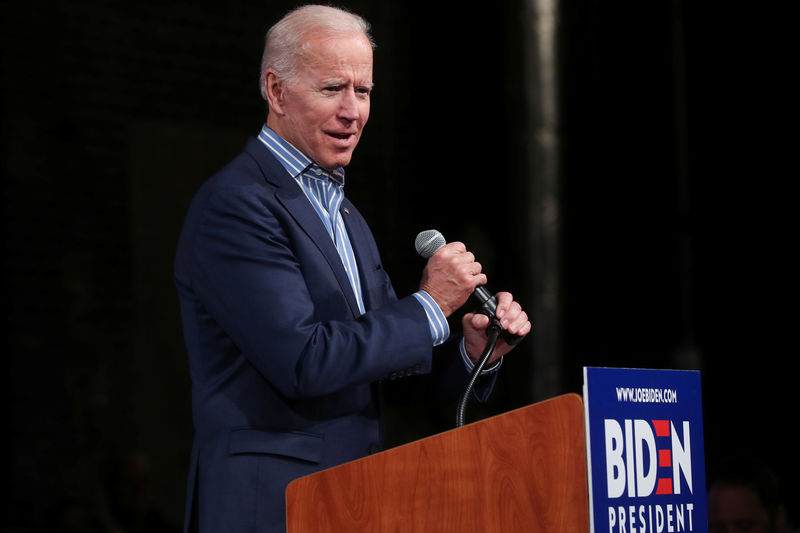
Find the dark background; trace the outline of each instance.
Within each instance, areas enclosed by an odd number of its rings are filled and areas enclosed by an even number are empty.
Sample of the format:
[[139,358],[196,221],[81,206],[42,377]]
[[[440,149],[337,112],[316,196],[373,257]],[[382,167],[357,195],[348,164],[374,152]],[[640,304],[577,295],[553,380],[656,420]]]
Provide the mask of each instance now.
[[[4,346],[2,478],[12,497],[2,499],[0,525],[27,531],[96,531],[113,520],[131,532],[149,510],[148,531],[180,524],[191,436],[189,381],[171,272],[176,237],[192,192],[258,132],[266,114],[256,86],[264,30],[294,4],[290,2],[138,2],[134,1],[2,2],[2,127],[3,269],[6,339]],[[707,464],[737,449],[763,457],[778,471],[796,517],[798,463],[792,429],[797,420],[794,373],[796,304],[787,260],[797,241],[789,227],[790,138],[785,72],[790,71],[786,15],[751,3],[746,10],[732,3],[634,2],[617,3],[565,0],[559,10],[560,273],[557,393],[580,392],[583,365],[698,369],[702,371]],[[416,232],[435,226],[450,240],[463,240],[477,253],[495,289],[508,289],[531,308],[538,297],[530,269],[529,187],[538,177],[526,162],[528,120],[523,37],[527,17],[523,2],[495,2],[491,8],[432,8],[433,3],[352,1],[346,4],[370,20],[378,41],[371,120],[348,173],[348,193],[370,222],[399,294],[413,292],[423,265],[411,246]],[[472,417],[496,414],[540,399],[547,394],[531,385],[536,350],[530,338],[510,357],[489,405],[471,412]],[[450,406],[433,407],[400,390],[389,398],[393,445],[452,426]]]

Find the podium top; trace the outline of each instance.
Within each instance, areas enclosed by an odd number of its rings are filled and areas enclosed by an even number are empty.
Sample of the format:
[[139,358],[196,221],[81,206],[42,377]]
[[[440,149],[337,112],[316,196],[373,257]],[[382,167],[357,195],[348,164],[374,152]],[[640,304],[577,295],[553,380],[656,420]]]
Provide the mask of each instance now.
[[287,488],[287,533],[337,533],[415,531],[497,533],[588,532],[588,499],[582,397],[568,394],[476,422],[295,480]]

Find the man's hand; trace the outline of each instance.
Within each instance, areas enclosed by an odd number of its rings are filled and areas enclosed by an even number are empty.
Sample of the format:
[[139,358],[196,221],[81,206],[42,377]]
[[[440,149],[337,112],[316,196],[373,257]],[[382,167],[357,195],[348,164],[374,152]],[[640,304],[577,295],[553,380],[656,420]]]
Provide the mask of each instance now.
[[477,286],[487,283],[487,277],[483,274],[481,264],[476,262],[473,254],[467,250],[464,244],[459,242],[451,242],[442,247],[433,255],[429,259],[423,272],[420,289],[425,290],[436,302],[447,318],[465,303]]
[[[507,292],[501,292],[496,295],[497,301],[496,315],[501,324],[502,328],[510,333],[523,336],[530,332],[532,327],[527,315],[518,302],[514,301],[512,295]],[[489,324],[489,318],[483,314],[469,313],[463,317],[462,322],[465,346],[468,357],[476,364],[487,343],[486,329]],[[495,361],[513,349],[513,346],[509,346],[501,337],[498,341],[487,365]]]

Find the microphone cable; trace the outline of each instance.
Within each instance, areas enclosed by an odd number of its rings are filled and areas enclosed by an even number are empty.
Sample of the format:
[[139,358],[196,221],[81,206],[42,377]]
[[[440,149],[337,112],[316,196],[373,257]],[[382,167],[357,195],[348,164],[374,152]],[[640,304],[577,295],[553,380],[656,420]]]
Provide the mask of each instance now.
[[489,326],[487,326],[487,342],[483,352],[479,358],[472,371],[465,391],[458,404],[456,416],[456,427],[460,427],[464,425],[465,412],[467,404],[475,384],[486,364],[493,352],[502,331],[499,321],[495,318],[491,317]]

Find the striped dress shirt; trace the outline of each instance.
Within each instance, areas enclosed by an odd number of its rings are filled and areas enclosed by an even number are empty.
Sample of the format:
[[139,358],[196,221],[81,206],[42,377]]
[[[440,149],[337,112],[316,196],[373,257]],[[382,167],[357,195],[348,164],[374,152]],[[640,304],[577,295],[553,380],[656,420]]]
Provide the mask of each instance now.
[[[340,168],[330,172],[321,168],[299,150],[264,125],[257,137],[278,160],[299,185],[324,224],[338,251],[362,314],[365,313],[357,264],[349,238],[340,212],[340,208],[344,195],[344,170]],[[421,304],[427,316],[434,346],[441,344],[449,337],[450,331],[446,318],[437,304],[427,292],[421,290],[412,294]]]

